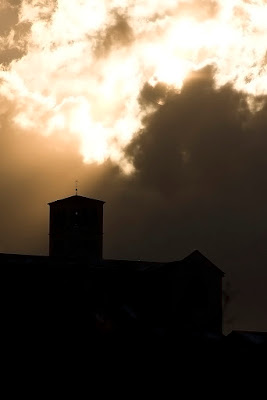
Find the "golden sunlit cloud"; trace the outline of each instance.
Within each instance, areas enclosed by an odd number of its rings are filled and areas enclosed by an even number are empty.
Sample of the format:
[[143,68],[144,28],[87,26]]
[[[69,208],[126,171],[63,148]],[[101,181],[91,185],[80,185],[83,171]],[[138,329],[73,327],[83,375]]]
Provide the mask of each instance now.
[[[147,82],[153,86],[158,82],[165,83],[178,91],[182,88],[184,80],[191,72],[211,64],[215,67],[215,85],[219,87],[230,82],[235,89],[247,95],[250,107],[255,110],[253,96],[267,95],[267,1],[260,0],[176,1],[137,0],[133,1],[115,0],[53,0],[47,1],[23,0],[20,7],[18,24],[32,24],[27,39],[27,50],[22,58],[12,60],[8,68],[4,64],[0,70],[0,94],[14,103],[14,122],[23,129],[37,131],[44,135],[56,134],[62,137],[73,137],[78,143],[85,162],[103,162],[108,159],[118,164],[127,173],[132,172],[132,167],[125,157],[124,150],[142,126],[144,111],[137,100],[143,87]],[[11,46],[20,46],[19,38],[14,45],[15,27],[7,36]],[[4,2],[2,7],[12,7]]]

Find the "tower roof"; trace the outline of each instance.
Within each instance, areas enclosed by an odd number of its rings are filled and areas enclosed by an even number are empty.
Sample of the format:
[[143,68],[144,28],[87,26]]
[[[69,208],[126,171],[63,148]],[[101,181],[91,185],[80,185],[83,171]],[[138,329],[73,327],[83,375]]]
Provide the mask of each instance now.
[[59,199],[55,201],[51,202],[48,203],[48,205],[58,204],[63,202],[66,203],[73,203],[75,202],[80,204],[83,203],[90,203],[94,202],[95,203],[104,204],[105,202],[101,200],[95,199],[90,198],[78,195],[74,195],[66,198],[60,199]]

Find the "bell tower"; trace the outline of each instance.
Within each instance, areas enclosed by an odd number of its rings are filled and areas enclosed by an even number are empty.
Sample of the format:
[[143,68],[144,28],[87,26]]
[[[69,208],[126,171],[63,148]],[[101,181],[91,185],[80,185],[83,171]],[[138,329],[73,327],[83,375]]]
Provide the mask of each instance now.
[[49,240],[49,256],[77,258],[82,258],[94,261],[101,260],[103,255],[103,206],[105,202],[98,200],[85,197],[78,195],[76,189],[76,195],[49,203],[50,209]]

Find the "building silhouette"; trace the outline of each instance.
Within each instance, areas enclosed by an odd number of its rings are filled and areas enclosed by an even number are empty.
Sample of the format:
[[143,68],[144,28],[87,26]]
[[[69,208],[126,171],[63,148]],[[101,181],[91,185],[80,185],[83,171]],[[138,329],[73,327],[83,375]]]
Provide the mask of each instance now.
[[50,209],[49,253],[50,256],[56,256],[60,257],[65,256],[75,258],[85,258],[92,261],[96,261],[102,259],[103,251],[103,201],[88,198],[76,195],[49,203]]
[[0,254],[1,267],[4,278],[7,303],[7,318],[21,326],[31,326],[40,331],[46,338],[52,331],[62,339],[68,332],[80,337],[96,334],[99,338],[117,335],[146,335],[164,337],[168,335],[185,338],[202,337],[220,341],[223,337],[222,328],[223,313],[222,304],[222,281],[224,274],[221,270],[197,250],[181,260],[172,262],[156,262],[103,259],[103,201],[76,195],[49,203],[50,211],[49,246],[49,256],[40,256],[5,254]]

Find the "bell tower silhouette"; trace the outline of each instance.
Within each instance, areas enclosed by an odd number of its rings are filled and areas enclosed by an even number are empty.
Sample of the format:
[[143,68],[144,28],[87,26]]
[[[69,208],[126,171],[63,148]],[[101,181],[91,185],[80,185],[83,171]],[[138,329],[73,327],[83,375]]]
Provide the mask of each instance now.
[[88,259],[92,261],[102,260],[103,255],[103,209],[104,201],[89,198],[78,195],[76,185],[76,195],[67,198],[61,199],[48,203],[50,207],[49,240],[49,256],[61,257],[80,258]]

